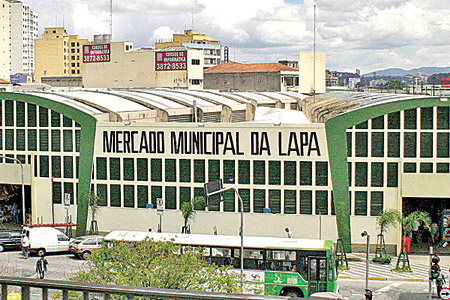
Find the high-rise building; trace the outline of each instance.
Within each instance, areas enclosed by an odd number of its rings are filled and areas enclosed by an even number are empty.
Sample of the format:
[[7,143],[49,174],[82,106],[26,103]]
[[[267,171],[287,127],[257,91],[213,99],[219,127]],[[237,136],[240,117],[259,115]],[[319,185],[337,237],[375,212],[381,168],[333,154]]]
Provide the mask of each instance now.
[[203,34],[199,34],[197,30],[190,29],[188,30],[184,30],[184,34],[173,34],[173,38],[171,42],[159,42],[155,43],[155,49],[161,49],[169,47],[178,47],[183,46],[189,48],[195,49],[199,49],[203,50],[204,56],[204,69],[206,69],[221,64],[221,46],[219,41],[215,40],[210,36],[207,36]]
[[38,17],[37,13],[33,12],[28,5],[24,4],[20,1],[9,1],[9,34],[10,44],[9,51],[10,63],[9,72],[11,75],[19,73],[26,73],[33,76],[35,71],[35,55],[34,40],[38,38]]
[[37,82],[41,81],[41,77],[48,76],[82,76],[82,67],[83,57],[82,46],[90,42],[92,40],[80,38],[78,35],[68,35],[66,29],[63,27],[54,27],[50,28],[46,28],[42,38],[35,40],[36,69],[35,76]]
[[4,0],[0,0],[0,79],[4,79],[9,80],[9,74],[10,76],[9,68],[10,70],[9,47],[9,2]]

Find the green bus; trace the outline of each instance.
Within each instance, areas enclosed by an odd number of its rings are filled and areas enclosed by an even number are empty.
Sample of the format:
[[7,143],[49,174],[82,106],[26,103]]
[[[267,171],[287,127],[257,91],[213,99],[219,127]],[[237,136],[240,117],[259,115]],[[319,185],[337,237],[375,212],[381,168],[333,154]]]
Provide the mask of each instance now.
[[[266,237],[244,236],[244,280],[247,285],[251,283],[267,295],[277,295],[308,298],[312,294],[319,292],[338,292],[337,276],[333,254],[333,242],[329,240],[285,238]],[[113,231],[105,236],[105,241],[110,242],[116,241],[133,242],[141,241],[147,238],[157,241],[170,241],[181,246],[181,251],[191,251],[199,247],[203,250],[204,260],[217,265],[228,265],[232,267],[231,272],[239,275],[240,265],[240,252],[241,240],[239,236],[162,233],[131,231]]]

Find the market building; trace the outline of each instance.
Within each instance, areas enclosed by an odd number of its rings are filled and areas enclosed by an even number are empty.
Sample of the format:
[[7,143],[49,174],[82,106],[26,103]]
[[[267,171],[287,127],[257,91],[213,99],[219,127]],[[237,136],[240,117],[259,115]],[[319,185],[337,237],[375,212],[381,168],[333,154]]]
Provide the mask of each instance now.
[[[440,211],[450,205],[450,192],[446,187],[450,182],[449,152],[450,116],[448,98],[410,95],[331,92],[313,98],[290,92],[228,92],[157,89],[84,89],[18,93],[1,93],[0,154],[23,161],[25,172],[26,212],[30,214],[32,222],[63,222],[65,217],[64,199],[71,201],[69,212],[77,221],[79,235],[89,226],[88,204],[82,198],[91,189],[102,198],[97,220],[100,231],[119,229],[139,230],[156,229],[160,221],[155,208],[158,197],[165,201],[162,228],[163,232],[179,232],[184,223],[179,210],[182,203],[203,194],[204,183],[220,178],[227,187],[236,187],[244,202],[246,235],[285,236],[285,228],[289,227],[295,237],[311,238],[342,239],[349,248],[362,247],[365,242],[360,235],[365,229],[374,236],[377,232],[376,219],[385,209],[394,208],[407,213],[418,208],[428,211],[434,220],[438,221]],[[238,235],[240,219],[238,198],[231,192],[226,192],[223,202],[198,211],[196,220],[190,225],[193,233],[212,233],[215,227],[220,234]],[[3,159],[0,163],[0,182],[2,186],[21,185],[19,165]],[[265,112],[298,114],[288,120],[284,115],[275,121],[260,122],[258,116],[261,110]],[[390,250],[399,246],[401,234],[400,230],[391,230],[385,237]],[[297,122],[305,115],[311,122]]]

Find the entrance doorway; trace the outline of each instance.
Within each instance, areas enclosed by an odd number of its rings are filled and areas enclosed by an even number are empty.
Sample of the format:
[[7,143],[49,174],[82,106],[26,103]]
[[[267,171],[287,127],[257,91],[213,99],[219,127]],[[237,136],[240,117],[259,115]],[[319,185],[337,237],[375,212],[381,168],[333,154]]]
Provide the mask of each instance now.
[[[450,209],[450,198],[403,198],[402,207],[403,215],[406,216],[413,212],[418,210],[427,212],[431,218],[431,222],[438,224],[440,230],[442,226],[442,211],[445,209]],[[428,230],[421,231],[420,229],[418,233],[413,233],[413,239],[411,247],[411,251],[417,253],[428,253],[428,248],[431,244],[431,234]],[[445,251],[450,253],[450,246],[449,249]],[[439,230],[439,240],[441,235]]]
[[[20,225],[23,224],[23,214],[22,189],[22,185],[4,184],[0,184],[0,227],[4,229],[15,229],[20,228]],[[31,214],[31,186],[25,185],[25,211],[27,217]],[[15,217],[15,211],[17,211],[17,217]]]

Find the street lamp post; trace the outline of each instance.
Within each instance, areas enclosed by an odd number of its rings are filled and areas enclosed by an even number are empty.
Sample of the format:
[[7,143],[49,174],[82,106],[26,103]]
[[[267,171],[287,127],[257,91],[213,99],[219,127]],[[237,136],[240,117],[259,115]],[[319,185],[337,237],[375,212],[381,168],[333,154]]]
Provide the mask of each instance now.
[[9,157],[2,155],[0,155],[0,157],[7,160],[11,160],[16,162],[20,164],[21,169],[21,173],[22,191],[22,210],[23,224],[25,224],[26,220],[25,207],[24,182],[24,171],[22,162],[18,159]]
[[366,255],[366,268],[365,287],[365,299],[372,299],[372,291],[369,290],[369,261],[370,241],[370,235],[366,232],[368,231],[363,231],[361,234],[362,237],[366,237],[367,238]]

